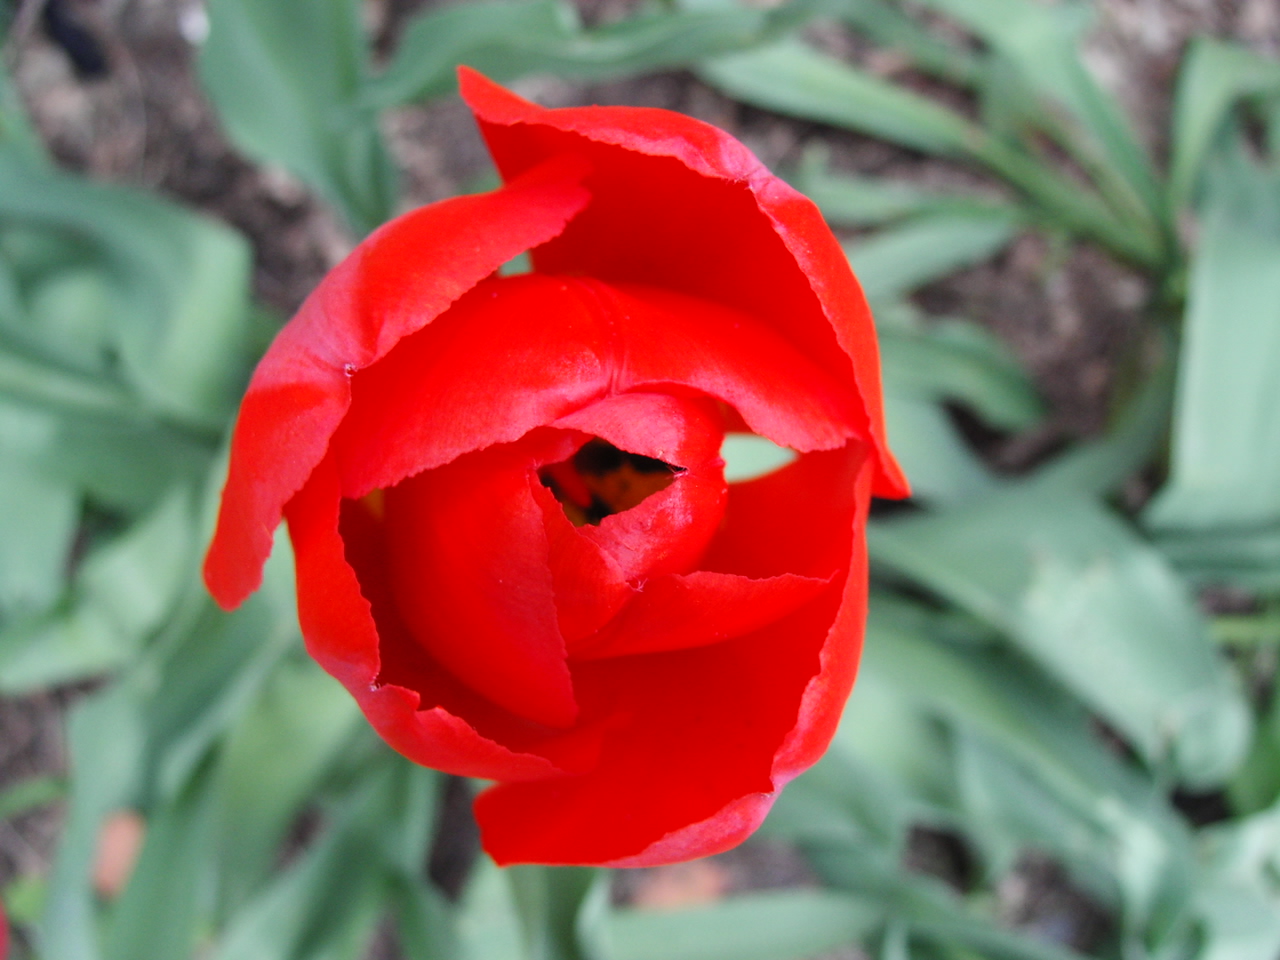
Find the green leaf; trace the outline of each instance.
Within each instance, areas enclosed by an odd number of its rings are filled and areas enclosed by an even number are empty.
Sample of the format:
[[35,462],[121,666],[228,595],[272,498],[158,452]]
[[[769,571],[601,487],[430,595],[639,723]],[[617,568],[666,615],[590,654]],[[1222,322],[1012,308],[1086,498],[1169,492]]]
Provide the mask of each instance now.
[[42,401],[51,391],[73,405],[136,417],[124,385],[160,415],[210,435],[220,433],[235,404],[247,372],[249,251],[244,239],[226,227],[138,190],[94,183],[27,165],[0,151],[0,215],[12,222],[39,227],[59,239],[59,246],[77,243],[96,271],[59,279],[64,288],[71,281],[76,302],[95,298],[110,306],[106,311],[81,305],[74,330],[62,338],[63,344],[83,336],[87,325],[101,324],[100,337],[118,354],[125,385],[72,375],[76,362],[85,363],[84,355],[58,356],[58,340],[44,342],[44,356],[20,355],[10,343],[0,355],[0,393]]
[[965,321],[937,321],[921,329],[888,328],[880,331],[881,358],[886,389],[896,393],[911,393],[936,400],[951,400],[969,407],[990,425],[1008,430],[1019,430],[1031,427],[1044,415],[1044,407],[1029,377],[1005,345],[986,329]]
[[826,168],[826,149],[810,148],[793,180],[794,186],[820,206],[825,218],[831,223],[856,227],[872,226],[913,217],[948,214],[957,215],[1003,215],[1011,218],[1016,215],[1011,205],[957,192],[946,192],[923,188],[910,182],[833,173]]
[[1082,442],[1037,470],[1035,484],[1043,490],[1057,489],[1065,495],[1076,494],[1104,495],[1112,492],[1122,483],[1147,465],[1166,441],[1173,390],[1172,364],[1165,358],[1146,374],[1145,381],[1121,410],[1105,435]]
[[400,946],[409,960],[459,960],[461,950],[449,904],[430,884],[419,878],[400,877],[393,880],[391,895],[398,926]]
[[127,533],[92,552],[77,575],[66,609],[26,622],[14,624],[0,634],[0,689],[12,691],[81,679],[128,661],[170,612],[190,571],[194,534],[190,492],[179,487],[146,518]]
[[1171,216],[1175,215],[1190,202],[1214,142],[1223,131],[1232,106],[1242,98],[1263,94],[1280,95],[1280,64],[1241,46],[1201,35],[1192,39],[1179,74],[1173,109],[1173,136],[1167,201]]
[[540,960],[591,960],[579,944],[579,916],[585,899],[596,883],[598,871],[590,868],[556,867],[522,865],[507,868],[504,872],[511,886],[514,901],[520,919],[526,956]]
[[608,951],[601,960],[719,960],[798,960],[853,943],[868,935],[879,923],[880,912],[857,897],[814,890],[799,890],[741,895],[709,907],[674,910],[628,910],[612,912],[607,919]]
[[995,210],[987,213],[941,214],[917,218],[846,246],[850,261],[868,299],[874,305],[899,299],[915,289],[958,270],[981,262],[996,254],[1012,240],[1019,227],[1016,217],[1008,212]]
[[993,336],[972,324],[946,320],[920,329],[913,324],[885,325],[880,332],[887,426],[895,452],[912,482],[913,496],[919,499],[950,503],[960,502],[991,490],[995,479],[964,442],[942,404],[951,401],[968,406],[993,425],[1009,429],[1027,428],[1041,415],[1042,407],[1025,373]]
[[144,956],[151,960],[186,960],[192,955],[200,929],[204,894],[211,876],[210,793],[208,775],[195,780],[181,795],[153,810],[148,818],[145,843],[124,892],[114,906],[104,939],[104,960],[131,960]]
[[[932,761],[935,802],[953,806],[964,827],[977,832],[993,855],[1008,854],[1012,843],[1050,851],[1120,886],[1128,921],[1145,923],[1158,906],[1186,902],[1193,874],[1185,830],[1154,787],[1095,738],[1087,711],[1026,664],[996,646],[981,646],[949,620],[886,595],[874,594],[860,676],[834,744],[886,772],[917,762],[894,754],[914,752],[918,738],[908,726],[901,740],[893,718],[916,712],[947,727],[954,754],[952,761]],[[874,716],[885,705],[892,707],[886,720]],[[874,694],[869,703],[862,700],[869,680]],[[941,781],[953,770],[954,784]]]
[[405,809],[408,763],[385,753],[383,763],[366,774],[338,809],[333,823],[298,860],[269,884],[232,917],[215,948],[209,952],[210,960],[260,960],[267,957],[287,960],[354,960],[361,956],[379,916],[387,883],[393,875],[385,858],[386,843],[394,842],[390,836],[413,811]]
[[1257,733],[1246,761],[1230,784],[1229,793],[1234,811],[1245,813],[1256,813],[1280,800],[1280,697],[1273,696],[1270,704],[1261,715]]
[[[152,422],[144,417],[133,423],[90,414],[72,414],[31,405],[19,405],[0,399],[0,451],[5,461],[0,473],[28,478],[20,483],[38,482],[43,490],[35,496],[3,500],[15,514],[15,522],[35,522],[17,518],[19,504],[37,504],[41,499],[65,495],[74,503],[76,517],[79,513],[79,502],[86,496],[98,505],[131,517],[148,511],[176,484],[193,484],[202,480],[211,460],[212,449],[186,432]],[[6,507],[0,505],[0,516],[5,515]]]
[[557,0],[482,0],[475,2],[425,10],[408,24],[387,68],[367,85],[365,96],[368,103],[384,108],[443,95],[456,88],[455,68],[462,62],[502,83],[538,66],[543,50],[567,43],[579,29],[575,11]]
[[265,567],[263,587],[230,615],[216,608],[200,581],[191,577],[180,609],[159,641],[147,650],[148,658],[138,667],[147,671],[153,690],[147,705],[148,748],[154,764],[155,788],[163,795],[176,795],[201,766],[210,750],[250,707],[281,658],[300,645],[293,590],[294,583],[292,554],[285,537],[281,537]]
[[981,64],[978,55],[932,32],[902,9],[883,0],[854,0],[839,5],[835,13],[844,21],[878,45],[906,53],[920,69],[961,85],[971,85],[976,78]]
[[887,379],[885,390],[885,411],[887,431],[895,454],[911,482],[913,499],[940,504],[960,503],[990,491],[995,483],[994,477],[981,461],[966,445],[948,415],[936,399],[923,397],[913,390],[898,390]]
[[1250,817],[1211,827],[1204,832],[1202,856],[1204,877],[1196,902],[1204,940],[1201,956],[1213,960],[1240,960],[1274,955],[1280,948],[1280,887],[1276,880],[1280,862],[1280,810],[1274,807]]
[[[906,784],[863,760],[856,750],[835,742],[822,760],[783,791],[762,828],[762,837],[778,837],[807,849],[853,849],[886,863],[900,863],[912,824],[953,824],[950,810],[921,796],[915,784]],[[893,710],[891,715],[912,717],[912,725],[903,731],[903,750],[918,748],[923,742],[914,735],[925,728],[931,735],[916,765],[928,775],[928,781],[944,784],[949,775],[949,760],[945,751],[944,729],[922,716],[919,709]],[[868,697],[871,703],[888,701]]]
[[226,740],[215,780],[214,831],[223,897],[230,906],[241,904],[269,869],[282,838],[350,736],[359,712],[349,694],[310,660],[297,657],[278,665],[258,700],[241,713]]
[[711,60],[699,66],[699,76],[736,99],[788,115],[849,128],[927,153],[972,160],[987,167],[1027,195],[1054,226],[1095,238],[1125,258],[1150,266],[1161,262],[1164,254],[1160,240],[1120,219],[1100,202],[1097,196],[1023,150],[997,139],[955,112],[871,74],[835,60],[793,39]]
[[66,577],[66,570],[79,518],[80,504],[76,491],[66,484],[49,480],[30,471],[1,441],[0,450],[6,458],[0,462],[0,623],[43,613],[62,592]]
[[31,123],[21,99],[6,70],[0,70],[0,147],[18,152],[28,163],[37,164],[47,162],[43,142]]
[[140,692],[136,685],[120,683],[83,701],[72,712],[67,726],[72,776],[69,815],[61,837],[43,914],[36,930],[40,955],[64,960],[98,960],[97,926],[90,880],[101,824],[105,815],[135,802],[143,769],[144,740]]
[[1170,480],[1145,513],[1146,522],[1158,530],[1206,531],[1229,530],[1244,532],[1280,527],[1280,398],[1280,240],[1280,176],[1237,155],[1223,160],[1208,179],[1199,241],[1194,254],[1178,374]]
[[1203,585],[1229,583],[1250,591],[1280,593],[1280,530],[1273,526],[1255,530],[1229,530],[1198,532],[1169,531],[1157,533],[1156,544],[1174,566],[1192,582]]
[[[916,819],[927,820],[928,812],[948,810],[954,803],[950,753],[945,727],[938,722],[938,711],[926,709],[935,705],[903,689],[893,670],[880,661],[886,657],[900,655],[902,651],[871,650],[897,641],[875,621],[867,636],[855,694],[849,700],[832,746],[852,768],[847,772],[855,782],[880,777],[877,792],[896,790],[911,800]],[[904,822],[876,832],[886,837],[899,833],[908,825]],[[857,807],[857,821],[875,823],[873,812]],[[899,810],[898,817],[909,817],[909,810]],[[925,683],[918,689],[931,693],[930,685]]]
[[845,65],[795,40],[788,39],[755,50],[718,57],[699,66],[699,75],[729,95],[765,109],[858,130],[928,153],[969,157],[983,135],[964,118],[926,98],[907,91],[873,75]]
[[731,433],[726,435],[721,447],[721,456],[725,463],[724,476],[727,483],[740,482],[760,477],[779,469],[796,459],[796,452],[788,448],[780,447],[765,438],[756,435]]
[[1055,118],[1068,124],[1061,145],[1075,153],[1087,170],[1094,174],[1115,205],[1135,222],[1135,228],[1147,231],[1158,241],[1155,217],[1161,212],[1161,195],[1154,171],[1132,128],[1114,100],[1102,90],[1085,67],[1079,53],[1081,37],[1091,15],[1087,4],[1071,2],[1045,6],[1020,0],[926,0],[930,5],[960,21],[1017,67],[1017,78],[1061,111]]
[[29,408],[93,416],[101,420],[154,421],[156,417],[126,389],[108,380],[65,369],[43,358],[35,357],[16,344],[3,342],[7,339],[0,332],[0,398]]
[[522,928],[513,890],[504,873],[488,856],[482,854],[474,865],[472,874],[463,893],[458,914],[458,935],[462,947],[461,956],[467,960],[526,960]]
[[31,776],[5,787],[0,793],[0,821],[7,820],[65,797],[68,789],[67,782],[60,778],[49,776]]
[[207,5],[211,31],[200,52],[200,77],[231,138],[247,153],[260,161],[282,165],[303,180],[337,209],[357,234],[366,234],[392,214],[396,188],[395,172],[379,132],[375,113],[360,101],[366,70],[366,43],[359,17],[359,5],[351,0],[212,0]]
[[501,82],[529,73],[546,72],[567,76],[601,78],[673,67],[759,42],[772,22],[790,13],[786,10],[771,13],[734,6],[708,11],[683,11],[646,14],[591,30],[582,30],[574,8],[557,0],[488,0],[426,11],[409,26],[387,70],[368,85],[367,101],[382,108],[440,95],[454,90],[456,65],[462,62]]
[[1180,780],[1200,788],[1222,782],[1240,762],[1250,739],[1250,716],[1241,693],[1213,645],[1185,589],[1155,552],[1092,499],[1032,484],[1012,486],[951,511],[874,524],[869,534],[873,557],[1007,632],[1012,641],[1119,730],[1149,763],[1170,766]]

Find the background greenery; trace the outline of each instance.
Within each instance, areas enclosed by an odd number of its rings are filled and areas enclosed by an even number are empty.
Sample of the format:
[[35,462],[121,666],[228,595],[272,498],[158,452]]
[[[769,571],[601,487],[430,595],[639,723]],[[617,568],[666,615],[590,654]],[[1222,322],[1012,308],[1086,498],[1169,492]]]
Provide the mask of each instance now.
[[[286,541],[278,542],[264,588],[233,615],[217,612],[198,580],[238,393],[280,318],[253,298],[251,246],[234,229],[153,193],[64,173],[49,158],[10,82],[0,82],[0,692],[65,691],[68,773],[11,782],[0,793],[0,819],[62,803],[66,818],[50,869],[12,875],[0,895],[21,936],[17,955],[58,960],[336,960],[374,955],[480,960],[787,960],[853,947],[880,958],[1066,960],[1083,952],[1119,960],[1273,960],[1280,952],[1280,701],[1273,694],[1280,629],[1280,63],[1228,42],[1201,36],[1183,54],[1158,157],[1081,54],[1091,7],[1031,0],[791,0],[766,8],[700,0],[637,9],[619,21],[587,28],[564,0],[479,0],[416,13],[390,54],[375,58],[356,0],[208,0],[199,76],[226,132],[246,157],[297,177],[358,237],[398,210],[403,188],[384,135],[391,110],[451,94],[458,61],[506,82],[536,74],[600,80],[680,67],[739,103],[949,160],[983,175],[976,189],[843,174],[820,148],[783,170],[842,229],[881,326],[891,438],[917,491],[912,509],[879,513],[870,530],[874,595],[863,674],[829,757],[786,790],[761,835],[805,858],[807,882],[674,910],[639,909],[606,871],[494,867],[482,858],[449,895],[423,871],[444,818],[445,778],[399,760],[368,731],[348,697],[301,653]],[[1030,232],[1061,253],[1088,244],[1145,279],[1140,328],[1117,375],[1106,429],[1002,471],[984,438],[1033,435],[1047,411],[1030,378],[1004,345],[971,317],[940,315],[917,290],[999,254]],[[1007,923],[1002,891],[1040,862],[1104,918],[1093,935]],[[92,882],[102,826],[124,809],[142,817],[146,838],[126,886],[105,893]],[[814,28],[834,24],[859,40],[858,56],[839,57],[816,46]],[[872,70],[873,52],[891,52],[906,72]]]

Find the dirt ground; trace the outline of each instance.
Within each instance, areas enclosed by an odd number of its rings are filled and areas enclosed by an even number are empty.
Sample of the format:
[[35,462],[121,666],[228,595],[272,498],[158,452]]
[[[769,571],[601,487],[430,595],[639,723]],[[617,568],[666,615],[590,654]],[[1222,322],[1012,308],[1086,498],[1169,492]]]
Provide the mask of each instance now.
[[[38,12],[42,0],[25,0],[3,51],[39,131],[60,164],[94,178],[142,186],[198,207],[236,227],[251,239],[256,257],[256,296],[285,319],[353,243],[333,219],[287,172],[254,166],[228,144],[198,87],[193,64],[202,19],[198,0],[51,0],[82,25],[103,54],[94,73],[49,39]],[[1099,430],[1106,418],[1110,393],[1148,292],[1142,279],[1087,246],[1062,255],[1036,236],[1026,236],[995,260],[923,291],[920,300],[931,309],[967,316],[996,330],[1030,369],[1053,411],[1048,425],[1004,454],[1013,468],[1050,445]],[[1271,56],[1280,56],[1280,4],[1273,0],[1102,0],[1088,55],[1099,75],[1121,98],[1160,157],[1173,80],[1185,41],[1200,32],[1238,39]],[[584,85],[537,77],[517,84],[518,92],[549,105],[629,103],[678,109],[730,130],[774,168],[785,168],[818,139],[830,145],[837,167],[856,172],[945,184],[983,184],[979,175],[854,135],[787,120],[736,104],[685,73],[673,72],[632,80]],[[384,128],[402,170],[410,204],[430,202],[466,190],[490,169],[467,110],[454,97],[388,115]],[[629,876],[618,894],[630,900],[657,904],[712,899],[735,889],[809,881],[793,852],[758,844],[705,865]],[[65,774],[61,721],[71,694],[57,691],[0,700],[0,789],[39,773]],[[1038,930],[1048,938],[1086,948],[1107,920],[1071,890],[1053,865],[1032,861],[1000,895],[1005,920]],[[0,824],[0,887],[20,873],[47,869],[61,815],[56,805]],[[412,0],[370,0],[367,15],[379,49],[389,49],[406,17],[425,4]],[[633,5],[627,0],[579,0],[588,23],[614,19]],[[946,874],[950,856],[914,845],[920,868]],[[832,27],[818,37],[828,48],[857,58],[858,46]]]

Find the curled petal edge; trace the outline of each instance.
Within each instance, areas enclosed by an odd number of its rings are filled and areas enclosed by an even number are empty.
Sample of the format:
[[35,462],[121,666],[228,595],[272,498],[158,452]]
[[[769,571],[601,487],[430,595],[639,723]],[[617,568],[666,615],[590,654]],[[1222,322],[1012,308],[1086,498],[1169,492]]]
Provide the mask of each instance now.
[[330,439],[351,404],[351,375],[386,355],[398,341],[430,323],[461,296],[516,255],[556,237],[590,199],[581,182],[589,170],[580,158],[558,157],[488,194],[458,197],[412,211],[378,229],[323,280],[273,342],[255,371],[242,404],[232,440],[230,464],[215,533],[205,560],[203,577],[211,593],[224,609],[234,608],[260,585],[263,566],[285,506],[324,457]]
[[501,168],[508,169],[494,136],[499,129],[526,126],[574,134],[594,143],[613,145],[640,155],[672,158],[703,177],[741,183],[751,191],[760,214],[765,217],[808,282],[844,353],[849,357],[857,390],[864,408],[867,431],[875,451],[875,495],[889,497],[909,496],[909,483],[888,446],[883,408],[879,356],[871,314],[861,287],[840,246],[814,203],[771,173],[749,150],[734,138],[707,123],[669,111],[642,108],[592,107],[549,109],[527,101],[466,66],[458,66],[460,94],[479,121]]

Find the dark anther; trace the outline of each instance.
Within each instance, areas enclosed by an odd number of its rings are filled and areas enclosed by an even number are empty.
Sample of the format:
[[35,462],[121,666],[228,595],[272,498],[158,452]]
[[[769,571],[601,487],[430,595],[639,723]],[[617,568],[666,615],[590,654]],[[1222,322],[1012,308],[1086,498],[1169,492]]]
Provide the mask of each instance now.
[[539,473],[542,483],[549,488],[564,507],[566,514],[575,525],[598,524],[604,517],[632,508],[651,495],[668,487],[684,469],[656,458],[624,451],[597,437],[584,445],[570,460],[544,467]]

